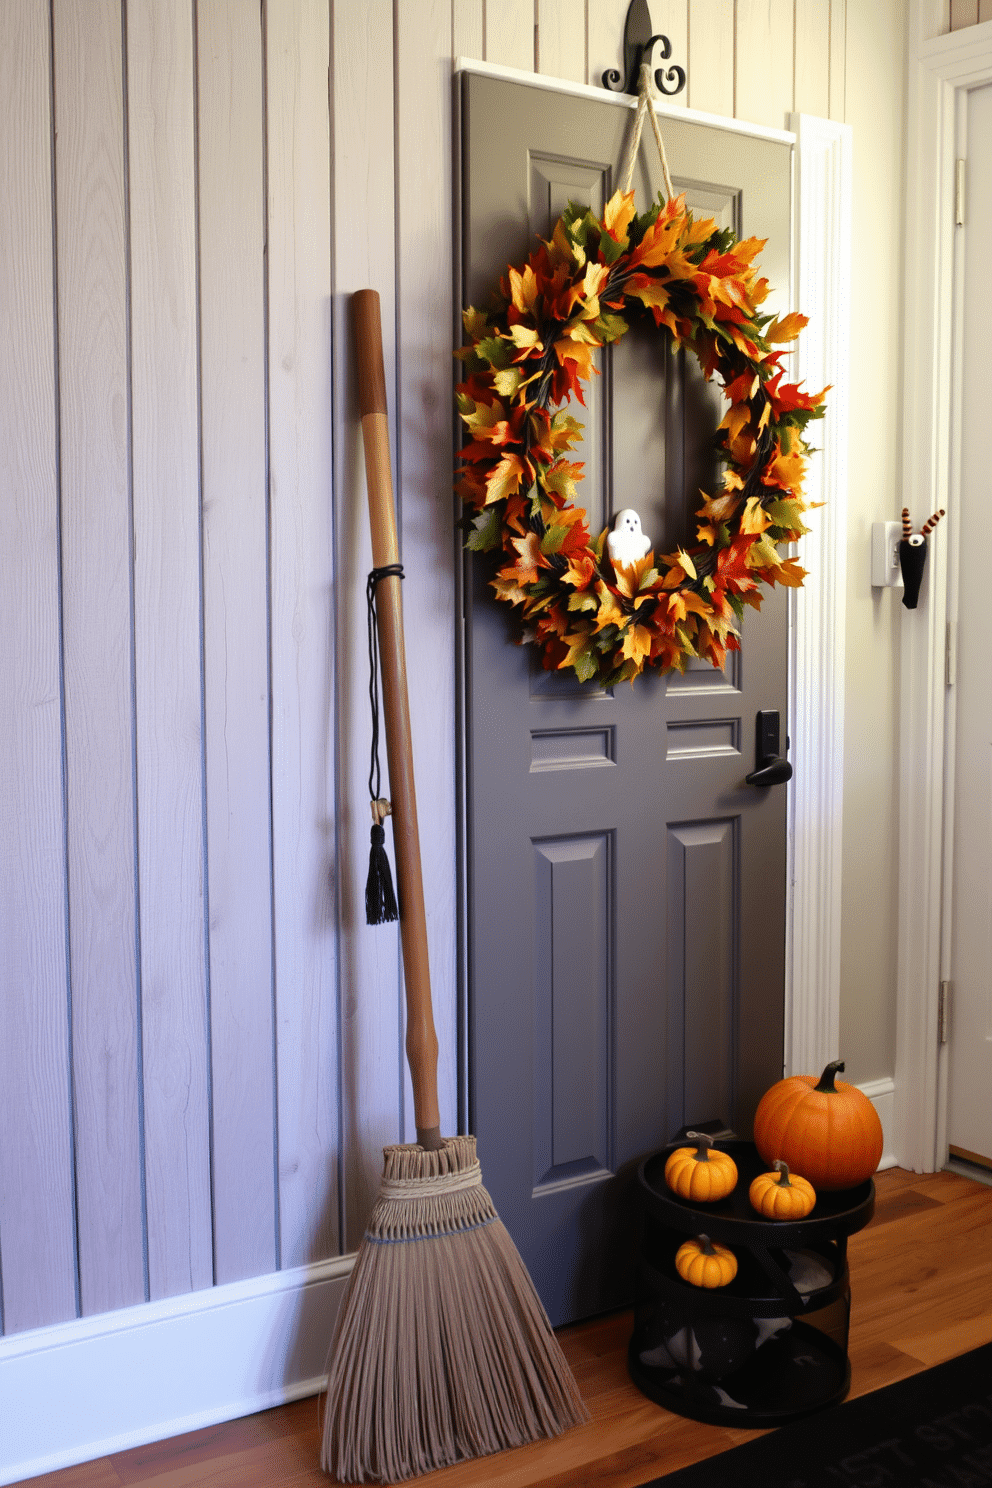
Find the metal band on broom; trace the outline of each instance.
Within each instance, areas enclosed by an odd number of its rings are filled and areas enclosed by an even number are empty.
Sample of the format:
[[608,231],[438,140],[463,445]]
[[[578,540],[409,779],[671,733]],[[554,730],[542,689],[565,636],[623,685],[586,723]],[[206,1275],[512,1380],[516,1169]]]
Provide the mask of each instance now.
[[[343,1301],[331,1351],[321,1465],[342,1482],[398,1482],[453,1463],[558,1434],[589,1416],[526,1269],[482,1184],[474,1136],[441,1137],[437,1094],[437,1041],[432,1014],[424,902],[415,800],[399,577],[392,573],[379,583],[378,623],[407,1011],[406,1049],[412,1077],[418,1143],[385,1147],[381,1193],[368,1224]],[[375,567],[384,570],[397,562],[378,295],[366,289],[353,297],[358,356],[360,400]]]

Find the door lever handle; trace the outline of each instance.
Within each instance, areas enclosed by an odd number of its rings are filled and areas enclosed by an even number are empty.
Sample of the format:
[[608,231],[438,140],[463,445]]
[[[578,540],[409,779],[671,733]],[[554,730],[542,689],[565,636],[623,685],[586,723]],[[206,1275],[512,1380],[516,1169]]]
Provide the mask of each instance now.
[[792,763],[783,757],[771,756],[762,760],[757,768],[745,777],[746,783],[753,786],[762,787],[775,785],[787,782],[792,778],[793,770]]
[[785,758],[779,755],[780,741],[780,720],[778,710],[760,710],[756,717],[756,768],[745,777],[746,784],[761,788],[784,783],[793,777],[793,765]]

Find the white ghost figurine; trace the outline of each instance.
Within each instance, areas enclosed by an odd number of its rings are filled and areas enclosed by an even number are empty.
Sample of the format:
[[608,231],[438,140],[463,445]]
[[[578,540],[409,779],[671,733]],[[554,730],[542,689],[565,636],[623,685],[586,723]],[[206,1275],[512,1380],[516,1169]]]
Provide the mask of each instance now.
[[607,536],[607,548],[610,559],[614,566],[629,566],[644,557],[651,548],[651,541],[642,530],[640,517],[636,511],[628,508],[617,512],[613,529]]

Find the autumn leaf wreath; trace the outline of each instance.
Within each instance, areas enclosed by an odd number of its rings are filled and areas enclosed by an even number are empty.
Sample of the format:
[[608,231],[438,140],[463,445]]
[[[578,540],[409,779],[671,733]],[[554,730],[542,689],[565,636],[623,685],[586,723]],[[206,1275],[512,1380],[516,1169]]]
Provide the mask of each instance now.
[[[610,684],[650,671],[682,670],[696,656],[722,668],[728,650],[737,650],[744,604],[760,609],[762,584],[801,586],[805,571],[778,550],[810,530],[803,525],[803,483],[810,450],[803,437],[809,421],[823,416],[825,391],[812,395],[783,380],[782,347],[795,340],[808,320],[795,312],[777,320],[758,311],[768,292],[767,279],[756,279],[755,261],[765,240],[739,239],[710,220],[695,221],[680,195],[635,215],[633,193],[615,193],[600,220],[573,202],[521,268],[509,266],[488,313],[471,307],[462,315],[469,344],[456,353],[465,362],[465,378],[456,389],[458,411],[467,428],[456,488],[466,506],[467,548],[494,555],[493,590],[522,614],[521,640],[538,646],[545,669],[573,669],[580,680]],[[675,350],[684,345],[694,353],[708,381],[718,376],[729,405],[715,438],[723,468],[722,489],[703,498],[694,541],[668,555],[648,554],[627,566],[610,562],[604,532],[592,537],[585,510],[573,502],[583,465],[568,458],[584,427],[566,409],[573,393],[584,406],[583,383],[593,375],[595,349],[617,341],[635,318],[649,317]]]

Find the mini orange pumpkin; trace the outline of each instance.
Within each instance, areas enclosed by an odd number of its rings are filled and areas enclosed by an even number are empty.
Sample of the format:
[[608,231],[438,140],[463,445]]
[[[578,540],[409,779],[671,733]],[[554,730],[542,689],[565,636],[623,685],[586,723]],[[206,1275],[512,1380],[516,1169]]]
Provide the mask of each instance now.
[[836,1080],[837,1073],[845,1068],[842,1060],[828,1064],[818,1082],[814,1075],[792,1076],[774,1084],[761,1099],[754,1119],[754,1142],[761,1156],[768,1165],[778,1156],[807,1177],[816,1190],[832,1191],[852,1187],[865,1181],[875,1170],[882,1155],[883,1137],[880,1120],[870,1100],[855,1086]]
[[737,1273],[737,1259],[729,1248],[712,1241],[704,1234],[683,1243],[675,1255],[675,1266],[680,1276],[694,1286],[711,1289],[727,1285]]
[[790,1173],[788,1165],[780,1158],[773,1163],[774,1171],[762,1174],[753,1180],[749,1189],[749,1199],[753,1208],[765,1218],[781,1220],[795,1220],[804,1218],[815,1207],[816,1195],[813,1186],[802,1176]]
[[732,1191],[737,1181],[737,1167],[729,1154],[716,1150],[710,1137],[702,1133],[688,1132],[686,1136],[697,1144],[695,1148],[685,1147],[677,1149],[668,1158],[665,1168],[665,1179],[670,1189],[681,1197],[697,1202],[714,1202],[724,1197]]

